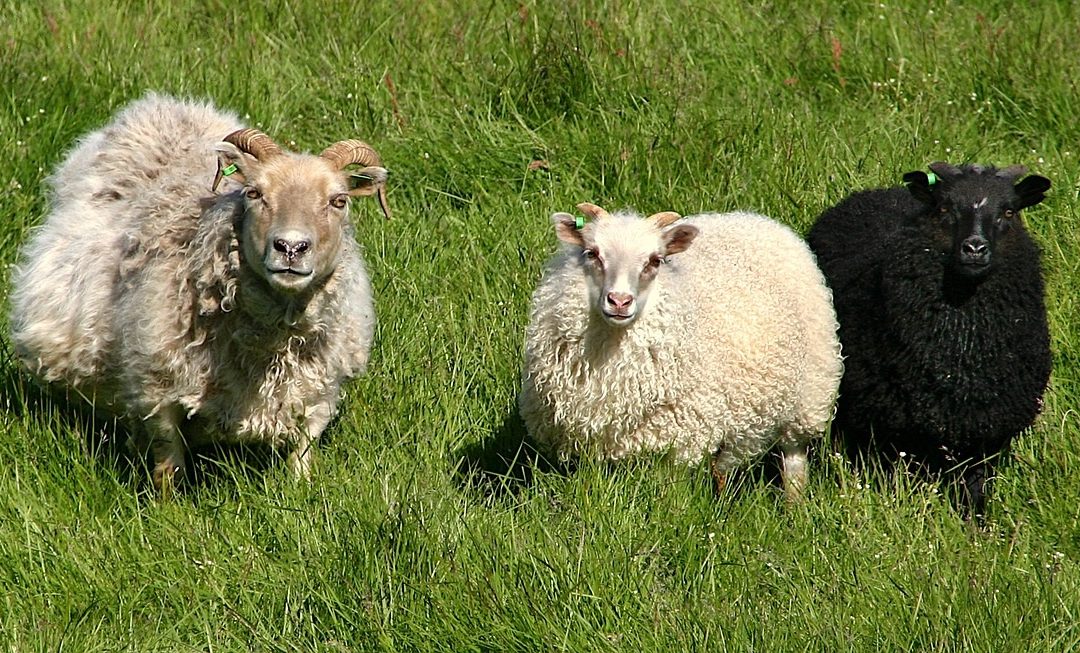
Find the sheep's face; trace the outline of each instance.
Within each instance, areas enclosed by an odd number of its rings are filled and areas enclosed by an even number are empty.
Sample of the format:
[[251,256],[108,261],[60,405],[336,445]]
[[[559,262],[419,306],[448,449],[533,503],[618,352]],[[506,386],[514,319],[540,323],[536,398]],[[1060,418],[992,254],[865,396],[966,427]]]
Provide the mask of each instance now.
[[610,326],[624,328],[634,323],[648,307],[648,301],[667,256],[685,250],[697,235],[697,228],[684,224],[663,228],[662,222],[677,219],[677,214],[658,214],[647,219],[628,213],[611,214],[593,213],[595,220],[579,229],[574,216],[566,213],[557,213],[553,217],[558,238],[574,248],[575,262],[585,276],[590,309]]
[[338,259],[349,209],[349,194],[344,175],[325,161],[313,156],[289,155],[274,158],[246,175],[242,191],[245,211],[241,229],[241,240],[246,263],[278,292],[292,294],[301,292],[333,271]]
[[1014,179],[1023,173],[1023,168],[1016,167],[1000,170],[978,166],[957,167],[936,162],[931,167],[938,177],[932,185],[924,172],[910,173],[904,176],[913,195],[927,204],[930,209],[924,217],[926,230],[932,237],[948,269],[963,278],[978,282],[993,270],[997,252],[1008,246],[1011,231],[1024,229],[1019,217],[1021,209],[1039,203],[1051,184],[1046,178],[1032,175],[1014,185]]

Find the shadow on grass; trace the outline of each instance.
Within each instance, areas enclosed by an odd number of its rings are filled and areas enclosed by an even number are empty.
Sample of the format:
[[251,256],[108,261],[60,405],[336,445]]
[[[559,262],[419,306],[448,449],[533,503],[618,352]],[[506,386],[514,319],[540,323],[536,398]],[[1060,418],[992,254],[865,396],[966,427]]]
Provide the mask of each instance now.
[[542,453],[535,442],[528,436],[525,426],[516,410],[505,417],[501,426],[489,437],[480,442],[466,446],[456,452],[456,462],[455,479],[462,488],[477,492],[488,498],[500,498],[517,495],[532,484],[536,472],[567,475],[573,472],[574,464],[553,461]]
[[[135,492],[153,494],[150,482],[151,461],[149,454],[136,446],[136,433],[126,421],[97,410],[80,393],[58,386],[39,383],[21,370],[7,347],[6,360],[0,371],[0,395],[3,399],[4,408],[14,420],[37,422],[60,437],[69,436],[77,439],[82,453]],[[284,465],[284,456],[268,445],[216,445],[193,447],[187,454],[184,477],[178,487],[180,495],[224,481],[231,482],[241,477],[250,481],[269,470]]]
[[[463,447],[456,452],[455,479],[460,487],[488,498],[515,497],[532,485],[536,473],[549,474],[572,475],[578,466],[575,461],[559,462],[546,455],[528,435],[524,423],[515,410],[506,416],[498,429],[482,441]],[[782,486],[780,457],[778,451],[767,454],[754,463],[731,470],[722,489],[717,489],[711,475],[706,470],[699,474],[702,482],[717,499],[736,497],[757,487],[764,485],[776,488],[778,498],[782,496]],[[613,472],[618,465],[635,464],[635,461],[615,461],[607,463]],[[697,475],[693,468],[685,468],[687,474]],[[641,464],[649,464],[639,459]]]

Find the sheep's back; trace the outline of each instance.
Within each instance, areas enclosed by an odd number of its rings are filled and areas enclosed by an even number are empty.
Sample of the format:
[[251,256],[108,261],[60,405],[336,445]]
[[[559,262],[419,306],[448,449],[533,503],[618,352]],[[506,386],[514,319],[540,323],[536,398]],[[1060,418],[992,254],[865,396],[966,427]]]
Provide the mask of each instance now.
[[113,306],[121,289],[120,270],[126,258],[137,257],[139,249],[153,249],[153,238],[165,233],[174,240],[193,233],[199,212],[198,199],[208,195],[216,164],[212,146],[239,125],[235,118],[204,104],[182,102],[152,94],[126,107],[111,123],[81,140],[51,177],[51,212],[25,245],[13,282],[11,327],[17,352],[30,368],[48,381],[60,381],[92,390],[101,385],[103,369],[117,335],[112,332]]
[[842,370],[831,294],[806,243],[788,228],[768,218],[750,213],[696,215],[687,221],[700,229],[700,235],[683,256],[680,284],[685,283],[685,292],[701,310],[700,317],[689,320],[690,337],[702,342],[701,350],[714,354],[697,358],[692,364],[699,368],[706,386],[721,390],[729,412],[743,411],[743,420],[773,428],[785,424],[806,432],[823,430],[832,412],[833,402]]

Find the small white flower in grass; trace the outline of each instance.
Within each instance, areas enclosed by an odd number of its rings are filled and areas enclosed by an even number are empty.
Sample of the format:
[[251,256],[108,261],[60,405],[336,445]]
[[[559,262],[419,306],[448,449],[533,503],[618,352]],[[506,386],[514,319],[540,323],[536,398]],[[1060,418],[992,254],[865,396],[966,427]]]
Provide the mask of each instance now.
[[1039,164],[1041,164],[1045,163],[1044,158],[1039,156],[1037,160]]
[[350,99],[349,100],[353,99],[353,95],[351,92],[346,95],[346,99]]
[[423,156],[424,159],[429,159],[430,157],[429,153],[428,152],[424,152],[422,156]]
[[946,103],[947,106],[950,106],[954,104],[954,101],[950,100],[949,99]]
[[907,456],[907,452],[903,451],[900,451],[899,454],[900,458],[901,456],[902,458]]

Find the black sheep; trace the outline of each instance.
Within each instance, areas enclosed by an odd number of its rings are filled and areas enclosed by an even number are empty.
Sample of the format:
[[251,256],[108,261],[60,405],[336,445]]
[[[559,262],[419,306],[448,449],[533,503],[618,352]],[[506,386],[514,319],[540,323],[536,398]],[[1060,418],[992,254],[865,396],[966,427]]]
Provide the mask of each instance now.
[[807,236],[833,292],[845,364],[834,428],[854,454],[881,453],[892,461],[903,454],[927,471],[957,473],[962,482],[956,484],[965,513],[982,516],[996,458],[1017,434],[1034,423],[1052,367],[1039,251],[1022,224],[1020,210],[1041,202],[1051,182],[1035,174],[1015,183],[1026,169],[933,163],[931,174],[916,171],[903,175],[907,186],[858,192],[824,212]]

